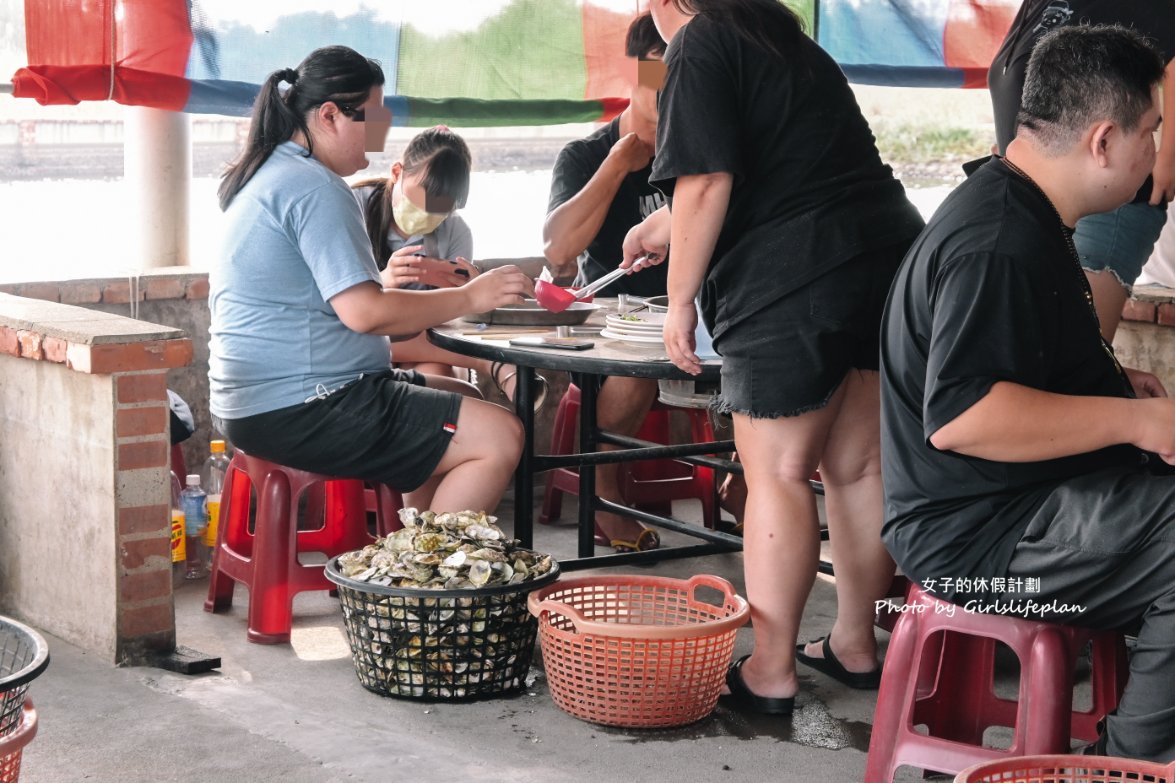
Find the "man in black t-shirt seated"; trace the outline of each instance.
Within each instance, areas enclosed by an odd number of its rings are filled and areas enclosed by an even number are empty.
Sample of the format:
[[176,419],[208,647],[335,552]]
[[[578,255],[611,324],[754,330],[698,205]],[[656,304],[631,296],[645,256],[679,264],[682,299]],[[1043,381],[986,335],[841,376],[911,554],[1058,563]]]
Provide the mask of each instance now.
[[1048,622],[1111,629],[1142,620],[1126,693],[1094,749],[1105,754],[1170,761],[1175,755],[1175,566],[1175,478],[1154,469],[1175,462],[1175,406],[1152,375],[1122,368],[1101,338],[1090,292],[1072,241],[1072,226],[1083,216],[1115,208],[1131,198],[1154,165],[1162,61],[1140,36],[1123,28],[1071,26],[1047,34],[1036,47],[1029,63],[1017,134],[1003,157],[990,160],[948,197],[911,248],[891,290],[882,332],[882,451],[886,509],[882,538],[907,576],[930,591],[969,610],[1022,616]]
[[[665,47],[649,14],[640,15],[629,27],[626,40],[626,56],[638,59],[638,82],[632,86],[629,104],[619,116],[588,137],[570,142],[561,150],[554,165],[548,211],[543,230],[545,255],[556,277],[566,277],[576,271],[575,286],[584,286],[616,268],[623,258],[622,244],[627,231],[665,203],[663,195],[649,184],[657,121],[656,94],[659,85],[649,79],[660,67]],[[656,380],[610,376],[599,392],[597,411],[600,428],[632,436],[638,431],[659,391]],[[654,548],[658,542],[655,531],[646,531],[635,521],[599,512],[597,522],[605,537],[619,550]],[[647,297],[666,294],[666,263],[624,277],[602,290],[599,296],[614,296],[624,293]],[[619,502],[618,465],[605,465],[596,468],[597,491],[600,497]]]

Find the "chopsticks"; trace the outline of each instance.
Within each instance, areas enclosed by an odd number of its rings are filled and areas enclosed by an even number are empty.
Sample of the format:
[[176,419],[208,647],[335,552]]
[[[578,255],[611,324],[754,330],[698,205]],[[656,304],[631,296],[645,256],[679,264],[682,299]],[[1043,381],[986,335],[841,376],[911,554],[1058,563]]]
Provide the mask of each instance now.
[[462,329],[461,334],[467,336],[471,335],[494,339],[508,338],[512,337],[539,334],[554,333],[555,329],[551,327],[543,328],[513,328],[497,331],[489,329]]

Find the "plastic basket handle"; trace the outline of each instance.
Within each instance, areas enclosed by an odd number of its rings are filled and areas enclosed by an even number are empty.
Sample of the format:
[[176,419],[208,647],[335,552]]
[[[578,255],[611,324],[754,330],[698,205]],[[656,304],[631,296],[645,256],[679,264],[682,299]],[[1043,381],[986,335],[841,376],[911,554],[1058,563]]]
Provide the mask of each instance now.
[[551,613],[564,616],[572,622],[574,632],[579,632],[580,627],[586,624],[596,625],[588,622],[578,610],[564,603],[548,599],[538,602],[537,609],[540,616],[544,613]]
[[723,594],[724,605],[728,606],[734,603],[737,595],[732,584],[724,578],[707,574],[699,574],[690,578],[687,583],[691,602],[699,602],[696,591],[701,587],[709,587],[717,590]]

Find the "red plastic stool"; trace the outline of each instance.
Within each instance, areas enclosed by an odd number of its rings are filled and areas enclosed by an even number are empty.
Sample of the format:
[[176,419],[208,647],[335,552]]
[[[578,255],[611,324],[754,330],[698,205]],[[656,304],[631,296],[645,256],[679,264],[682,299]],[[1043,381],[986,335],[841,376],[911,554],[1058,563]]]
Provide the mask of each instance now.
[[[713,469],[670,459],[661,459],[622,464],[619,479],[622,496],[627,504],[650,513],[669,515],[671,500],[696,499],[701,500],[705,527],[713,529],[718,518],[717,488]],[[713,429],[707,410],[669,407],[659,402],[654,403],[636,438],[665,444],[669,442],[669,413],[675,410],[683,411],[689,418],[693,442],[703,443],[715,441]],[[560,401],[553,426],[550,454],[559,455],[573,453],[581,399],[579,387],[571,383]],[[578,471],[567,467],[547,471],[545,492],[539,522],[550,525],[561,516],[563,493],[578,494]]]
[[[249,589],[248,637],[251,642],[269,644],[289,642],[292,620],[293,595],[306,590],[331,590],[335,586],[326,579],[322,565],[302,565],[297,558],[300,552],[320,552],[330,557],[365,546],[373,540],[368,532],[364,483],[358,480],[338,479],[289,468],[247,455],[238,448],[232,459],[225,480],[205,611],[218,612],[231,608],[235,582],[244,583]],[[381,536],[401,527],[397,512],[402,503],[398,493],[382,485],[376,487],[377,530]],[[298,530],[298,499],[306,493],[308,519],[323,518],[321,529]],[[253,488],[257,488],[256,514],[250,531],[250,501]]]
[[[1015,756],[1069,752],[1071,736],[1091,742],[1097,738],[1096,722],[1116,707],[1126,678],[1127,661],[1123,634],[1116,632],[1100,632],[1001,615],[969,612],[934,597],[912,584],[901,616],[897,621],[884,663],[867,762],[865,783],[891,783],[898,767],[904,764],[954,775],[975,763]],[[1021,669],[1018,701],[997,697],[993,690],[996,641],[1005,643],[1018,657]],[[1094,644],[1091,664],[1092,706],[1086,713],[1072,710],[1073,669],[1079,651],[1090,640]],[[1011,747],[1006,750],[983,747],[983,732],[990,726],[1009,726],[1015,731]],[[929,734],[916,733],[914,725],[926,725]]]

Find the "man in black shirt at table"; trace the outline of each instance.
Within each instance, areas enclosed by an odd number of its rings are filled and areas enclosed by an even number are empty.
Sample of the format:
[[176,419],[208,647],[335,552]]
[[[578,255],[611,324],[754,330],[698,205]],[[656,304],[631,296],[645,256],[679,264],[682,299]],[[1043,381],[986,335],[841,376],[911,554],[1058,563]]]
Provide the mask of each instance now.
[[[618,267],[623,257],[622,244],[628,230],[664,204],[664,196],[648,183],[657,123],[656,92],[660,85],[638,78],[631,91],[629,104],[619,116],[586,138],[569,142],[559,153],[553,171],[548,213],[543,230],[545,255],[556,276],[568,276],[576,270],[576,288],[591,282]],[[640,428],[659,390],[656,380],[610,376],[599,391],[597,411],[600,428],[633,436]],[[665,47],[648,13],[639,16],[629,27],[626,40],[626,57],[637,59],[634,76],[657,72]],[[596,519],[604,538],[619,550],[654,548],[659,543],[655,530],[643,530],[637,521],[599,512]],[[622,293],[644,296],[665,295],[667,266],[663,264],[621,278],[601,291],[599,296],[615,296]],[[603,498],[619,503],[618,465],[604,465],[596,468],[597,492]]]
[[1016,138],[948,197],[910,250],[892,288],[882,330],[882,452],[886,505],[883,539],[906,574],[940,597],[970,608],[1096,628],[1116,628],[1142,618],[1129,684],[1096,749],[1109,754],[1168,761],[1175,757],[1175,478],[1151,469],[1175,460],[1175,405],[1152,375],[1121,368],[1100,335],[1091,295],[1072,242],[1072,226],[1083,216],[1115,208],[1131,198],[1154,165],[1162,61],[1140,36],[1123,28],[1071,26],[1043,36],[1030,59]]

